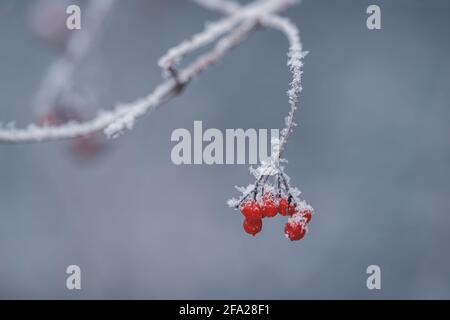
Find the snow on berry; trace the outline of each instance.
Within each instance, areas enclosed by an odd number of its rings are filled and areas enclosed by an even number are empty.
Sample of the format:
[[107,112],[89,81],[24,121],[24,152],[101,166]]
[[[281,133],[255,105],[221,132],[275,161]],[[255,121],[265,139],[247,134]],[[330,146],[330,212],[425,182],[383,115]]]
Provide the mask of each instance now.
[[241,209],[242,214],[248,219],[260,219],[264,216],[263,215],[261,208],[257,202],[255,201],[249,200],[242,204]]
[[307,232],[307,228],[305,224],[303,223],[299,223],[291,221],[287,220],[289,221],[285,224],[285,236],[292,241],[294,241],[299,240],[303,238]]

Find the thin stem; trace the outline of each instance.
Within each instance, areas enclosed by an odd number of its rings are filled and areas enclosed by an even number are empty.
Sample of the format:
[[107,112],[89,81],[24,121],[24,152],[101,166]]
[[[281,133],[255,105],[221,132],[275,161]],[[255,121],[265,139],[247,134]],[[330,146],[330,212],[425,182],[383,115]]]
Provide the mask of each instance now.
[[209,10],[217,11],[223,13],[228,14],[232,14],[236,12],[241,9],[241,5],[237,2],[230,0],[193,0],[193,1]]
[[266,15],[261,17],[260,21],[263,26],[273,28],[282,32],[288,40],[290,45],[288,55],[288,65],[292,74],[292,78],[288,93],[290,108],[288,116],[286,119],[286,127],[283,131],[282,140],[280,144],[279,157],[280,158],[285,149],[289,138],[293,130],[296,125],[295,120],[295,116],[299,96],[302,89],[301,81],[302,77],[302,69],[303,64],[302,59],[307,54],[303,52],[298,29],[289,19],[272,15]]

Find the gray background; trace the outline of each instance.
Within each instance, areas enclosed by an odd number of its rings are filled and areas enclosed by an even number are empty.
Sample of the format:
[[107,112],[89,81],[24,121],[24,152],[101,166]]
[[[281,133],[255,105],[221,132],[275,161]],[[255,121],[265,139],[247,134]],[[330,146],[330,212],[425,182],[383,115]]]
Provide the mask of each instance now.
[[[80,162],[67,153],[67,142],[13,146],[0,144],[0,298],[450,298],[450,215],[449,83],[450,77],[450,2],[444,0],[422,1],[325,1],[307,0],[286,13],[300,28],[304,47],[310,52],[305,61],[304,85],[298,126],[286,152],[288,174],[317,212],[308,235],[302,242],[290,242],[282,236],[283,218],[265,221],[263,233],[252,239],[241,229],[241,216],[224,205],[228,198],[238,195],[233,186],[252,182],[246,166],[174,166],[170,159],[170,135],[175,128],[193,129],[193,120],[202,120],[205,128],[281,128],[288,107],[286,96],[289,74],[285,67],[287,43],[277,31],[259,31],[223,61],[191,84],[184,94],[155,113],[140,120],[133,131],[108,144],[107,152],[92,160]],[[170,47],[202,28],[204,23],[221,17],[187,1],[148,1],[148,10],[140,10],[139,1],[120,1],[105,26],[105,31],[80,76],[86,89],[96,94],[95,108],[108,108],[118,101],[131,101],[147,93],[161,80],[156,60]],[[58,56],[56,52],[34,38],[25,21],[30,1],[3,0],[0,4],[0,119],[24,125],[33,119],[30,101],[47,66]],[[69,264],[79,264],[82,270],[82,291],[65,290],[66,268]],[[369,31],[365,25],[367,5],[376,3],[382,7],[382,31]],[[366,287],[366,266],[377,263],[382,269],[382,291],[369,291]]]

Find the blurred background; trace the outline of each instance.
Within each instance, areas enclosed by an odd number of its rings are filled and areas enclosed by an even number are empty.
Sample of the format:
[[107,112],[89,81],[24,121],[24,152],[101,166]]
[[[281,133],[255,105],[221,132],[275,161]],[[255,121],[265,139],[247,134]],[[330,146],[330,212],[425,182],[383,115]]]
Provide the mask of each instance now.
[[[265,222],[262,232],[254,238],[243,232],[241,214],[226,207],[226,200],[238,194],[233,185],[246,185],[253,180],[246,165],[176,166],[170,160],[172,130],[182,128],[192,130],[194,120],[202,120],[204,128],[281,128],[288,109],[286,94],[289,78],[286,62],[287,41],[275,31],[258,31],[221,62],[192,83],[182,95],[154,113],[139,120],[134,130],[113,141],[100,140],[101,150],[78,148],[69,141],[27,145],[0,145],[0,298],[172,298],[245,298],[278,299],[328,298],[443,298],[450,299],[450,104],[450,35],[450,2],[445,0],[356,1],[306,0],[284,13],[299,26],[305,50],[311,51],[305,60],[304,79],[297,128],[286,151],[288,173],[316,212],[306,238],[298,243],[284,239],[282,216]],[[157,60],[167,49],[202,29],[205,23],[221,17],[188,1],[131,0],[118,1],[89,57],[76,74],[77,91],[90,102],[82,107],[84,115],[144,96],[161,81]],[[0,119],[5,123],[14,120],[19,127],[36,120],[32,99],[48,66],[61,55],[60,40],[49,44],[39,33],[39,6],[62,1],[43,0],[23,1],[4,0],[0,2]],[[68,291],[65,286],[67,265],[80,265],[82,274],[82,290]],[[381,6],[382,30],[371,31],[366,28],[366,9],[371,3]],[[366,267],[372,264],[381,266],[381,290],[366,289]],[[43,19],[44,23],[63,23],[55,17]],[[88,2],[79,1],[82,11]]]

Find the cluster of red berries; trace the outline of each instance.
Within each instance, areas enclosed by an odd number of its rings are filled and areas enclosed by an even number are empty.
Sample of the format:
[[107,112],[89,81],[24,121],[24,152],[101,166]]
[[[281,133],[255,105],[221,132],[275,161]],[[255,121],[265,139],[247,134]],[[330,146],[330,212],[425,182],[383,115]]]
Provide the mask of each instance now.
[[284,231],[287,238],[293,241],[302,239],[305,235],[307,231],[307,224],[311,221],[312,213],[310,209],[306,208],[301,208],[291,202],[290,198],[282,196],[276,196],[270,192],[263,193],[264,194],[259,202],[255,199],[251,200],[245,200],[240,206],[240,210],[244,216],[243,229],[244,227],[245,232],[254,236],[262,230],[262,218],[268,218],[275,217],[278,213],[283,216],[288,216],[290,217],[286,223]]

